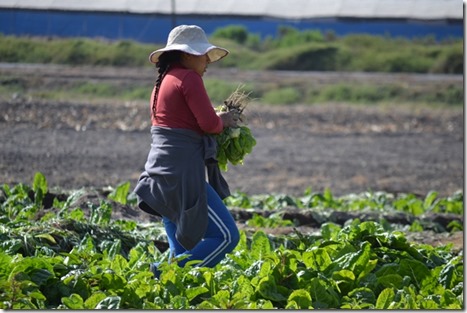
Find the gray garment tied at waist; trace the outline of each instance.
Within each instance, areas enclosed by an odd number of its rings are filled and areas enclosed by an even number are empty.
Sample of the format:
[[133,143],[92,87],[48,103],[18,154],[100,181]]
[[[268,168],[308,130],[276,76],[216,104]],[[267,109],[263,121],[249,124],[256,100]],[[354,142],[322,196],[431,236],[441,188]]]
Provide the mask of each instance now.
[[229,187],[221,173],[216,160],[217,144],[215,137],[211,135],[200,135],[192,130],[173,128],[159,127],[153,126],[151,130],[152,140],[151,148],[145,166],[145,171],[141,174],[137,185],[134,190],[138,198],[138,204],[139,208],[150,214],[164,216],[177,225],[176,237],[180,244],[189,251],[204,237],[208,222],[206,187],[206,172],[210,184],[219,195],[222,200],[230,195]]

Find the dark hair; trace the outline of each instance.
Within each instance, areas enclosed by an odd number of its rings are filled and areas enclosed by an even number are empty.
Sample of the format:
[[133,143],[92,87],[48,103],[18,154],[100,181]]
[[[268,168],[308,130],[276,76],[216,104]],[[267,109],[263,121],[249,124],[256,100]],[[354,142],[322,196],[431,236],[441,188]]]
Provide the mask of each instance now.
[[177,50],[172,51],[167,51],[162,53],[159,57],[158,61],[155,66],[158,68],[158,76],[155,83],[155,92],[153,101],[152,106],[152,114],[156,120],[156,104],[158,96],[159,91],[162,81],[169,69],[171,64],[175,63],[180,61],[182,52]]

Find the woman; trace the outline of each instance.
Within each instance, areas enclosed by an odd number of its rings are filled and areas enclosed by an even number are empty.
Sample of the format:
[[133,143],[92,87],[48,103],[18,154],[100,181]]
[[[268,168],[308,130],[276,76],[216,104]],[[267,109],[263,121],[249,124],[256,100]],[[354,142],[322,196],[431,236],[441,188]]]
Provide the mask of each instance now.
[[[169,260],[183,256],[189,255],[178,262],[181,267],[190,260],[199,260],[198,266],[213,267],[222,260],[226,253],[231,252],[238,243],[239,235],[235,222],[222,200],[231,193],[219,170],[216,159],[216,139],[211,135],[220,133],[226,127],[235,127],[238,119],[234,112],[216,113],[205,90],[202,78],[208,64],[219,60],[229,53],[226,49],[212,45],[201,28],[195,25],[182,25],[173,29],[169,34],[166,47],[152,52],[149,57],[150,62],[155,63],[159,73],[151,97],[152,144],[145,166],[145,170],[141,175],[135,190],[140,208],[148,213],[161,216],[167,235],[170,249]],[[157,261],[149,266],[157,279],[160,274]],[[206,172],[209,179],[209,184],[206,180]]]

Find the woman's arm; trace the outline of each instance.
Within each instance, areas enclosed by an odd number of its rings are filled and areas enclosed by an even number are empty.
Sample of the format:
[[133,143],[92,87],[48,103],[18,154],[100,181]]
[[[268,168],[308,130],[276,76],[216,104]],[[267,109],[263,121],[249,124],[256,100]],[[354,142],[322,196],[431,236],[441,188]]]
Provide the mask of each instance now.
[[186,75],[183,81],[183,90],[185,98],[190,109],[195,117],[200,128],[206,133],[214,134],[222,132],[224,127],[229,127],[236,126],[235,115],[229,112],[216,113],[207,93],[201,76],[195,72],[191,72]]

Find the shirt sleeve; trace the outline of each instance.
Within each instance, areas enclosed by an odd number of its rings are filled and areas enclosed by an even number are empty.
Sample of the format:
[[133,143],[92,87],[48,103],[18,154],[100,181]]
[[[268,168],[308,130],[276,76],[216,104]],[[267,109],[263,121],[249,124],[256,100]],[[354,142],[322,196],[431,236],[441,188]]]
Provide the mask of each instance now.
[[199,126],[204,133],[215,134],[222,132],[223,128],[223,123],[221,118],[216,113],[214,109],[207,93],[202,79],[200,75],[193,71],[191,71],[184,77],[182,87],[185,99]]

